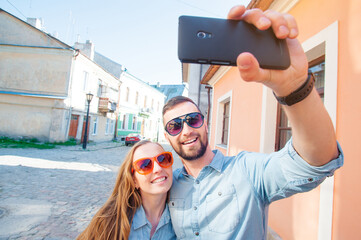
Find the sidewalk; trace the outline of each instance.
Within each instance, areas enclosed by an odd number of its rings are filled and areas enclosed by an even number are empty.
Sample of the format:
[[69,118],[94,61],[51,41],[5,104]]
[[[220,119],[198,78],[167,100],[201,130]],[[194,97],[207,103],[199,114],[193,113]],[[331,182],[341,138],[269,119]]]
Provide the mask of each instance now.
[[[88,144],[86,150],[82,150],[82,145],[70,146],[59,146],[54,149],[26,149],[0,148],[0,239],[40,239],[51,240],[60,239],[64,240],[75,239],[78,234],[85,229],[92,217],[107,199],[113,188],[118,169],[130,148],[123,145],[119,142],[92,143]],[[182,165],[179,158],[168,144],[162,144],[166,150],[174,153],[175,160],[174,169]]]

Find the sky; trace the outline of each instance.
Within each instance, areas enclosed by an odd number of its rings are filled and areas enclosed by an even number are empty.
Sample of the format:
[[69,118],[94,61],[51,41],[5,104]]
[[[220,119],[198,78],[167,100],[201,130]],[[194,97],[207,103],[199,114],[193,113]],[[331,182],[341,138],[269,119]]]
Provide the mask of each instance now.
[[44,31],[54,36],[71,46],[78,40],[83,43],[87,40],[92,41],[95,47],[95,51],[124,66],[129,73],[142,80],[151,84],[182,84],[181,64],[177,55],[177,46],[178,16],[187,15],[222,18],[226,18],[228,12],[233,6],[242,4],[247,6],[250,0],[154,0],[60,0],[0,0],[0,8],[25,21],[29,18],[41,18],[44,25]]

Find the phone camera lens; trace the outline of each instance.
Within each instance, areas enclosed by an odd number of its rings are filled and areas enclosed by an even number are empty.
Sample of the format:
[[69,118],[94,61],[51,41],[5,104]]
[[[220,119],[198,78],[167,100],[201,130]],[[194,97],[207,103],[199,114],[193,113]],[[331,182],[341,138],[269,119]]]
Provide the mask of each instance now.
[[202,39],[206,38],[207,34],[204,32],[198,32],[197,35],[197,37]]

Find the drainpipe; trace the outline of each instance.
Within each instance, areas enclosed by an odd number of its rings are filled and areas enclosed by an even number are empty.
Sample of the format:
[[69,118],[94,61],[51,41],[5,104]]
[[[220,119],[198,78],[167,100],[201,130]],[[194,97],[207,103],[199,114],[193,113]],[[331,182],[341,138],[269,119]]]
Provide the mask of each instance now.
[[211,109],[210,93],[210,90],[213,88],[209,85],[208,85],[204,87],[208,90],[207,93],[208,99],[208,103],[207,118],[207,124],[209,128],[210,109]]
[[201,88],[202,73],[202,66],[204,65],[200,64],[199,79],[198,94],[198,106],[200,109],[200,102]]
[[[74,49],[73,52],[73,57],[71,61],[71,67],[69,77],[68,96],[69,103],[69,107],[68,111],[69,111],[67,124],[66,127],[64,139],[65,139],[66,142],[69,138],[69,130],[71,121],[72,109],[73,111],[72,102],[72,94],[73,74],[75,62],[80,52],[78,49]],[[77,129],[79,125],[80,124],[78,124]],[[75,138],[76,140],[76,135]]]
[[118,125],[119,109],[120,97],[120,93],[121,93],[120,89],[122,82],[120,80],[123,74],[123,72],[121,72],[121,74],[119,78],[120,84],[119,82],[118,91],[118,101],[116,107],[116,121],[115,126],[114,135],[113,139],[115,140],[117,139]]

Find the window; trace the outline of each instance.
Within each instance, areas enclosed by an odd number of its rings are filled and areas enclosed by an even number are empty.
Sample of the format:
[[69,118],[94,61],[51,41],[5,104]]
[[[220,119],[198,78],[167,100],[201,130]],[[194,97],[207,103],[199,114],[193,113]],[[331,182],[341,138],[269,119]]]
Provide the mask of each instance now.
[[324,95],[325,77],[325,56],[323,56],[319,58],[314,60],[309,63],[310,67],[310,69],[314,75],[315,79],[315,87],[321,98],[324,103]]
[[83,91],[87,91],[88,89],[88,80],[89,76],[88,72],[84,71],[83,74]]
[[224,102],[223,118],[222,131],[222,135],[221,144],[226,145],[228,144],[228,140],[229,124],[229,112],[230,102],[226,102],[225,104]]
[[124,115],[123,116],[122,129],[125,129],[126,119],[126,114]]
[[114,133],[115,129],[115,120],[111,120],[110,133]]
[[109,134],[110,126],[110,120],[108,117],[106,121],[105,133],[106,135]]
[[137,117],[133,116],[132,129],[135,130],[136,130],[136,118]]
[[229,142],[228,141],[231,129],[230,124],[231,117],[232,95],[232,90],[220,97],[217,101],[218,102],[217,107],[216,119],[215,136],[215,143],[217,147],[228,149]]
[[93,124],[93,130],[92,134],[94,135],[98,134],[97,133],[98,128],[97,130],[98,127],[98,117],[94,117]]
[[125,101],[128,102],[129,102],[129,93],[130,91],[128,87],[126,89],[126,97]]
[[137,92],[136,91],[135,104],[138,105],[138,103],[139,93]]
[[[283,148],[292,135],[292,131],[291,128],[290,123],[283,109],[280,104],[278,104],[277,117],[276,135],[275,150],[277,151]],[[323,102],[324,94],[324,83],[325,61],[325,56],[323,56],[314,60],[309,63],[309,68],[313,73],[315,77],[315,87],[319,94]]]
[[147,104],[147,96],[145,96],[144,99],[144,108],[146,108]]
[[98,79],[98,89],[97,96],[100,97],[101,97],[102,93],[102,86],[103,88],[102,84],[102,80],[100,79]]
[[154,99],[152,99],[151,102],[151,109],[155,108],[154,107]]

